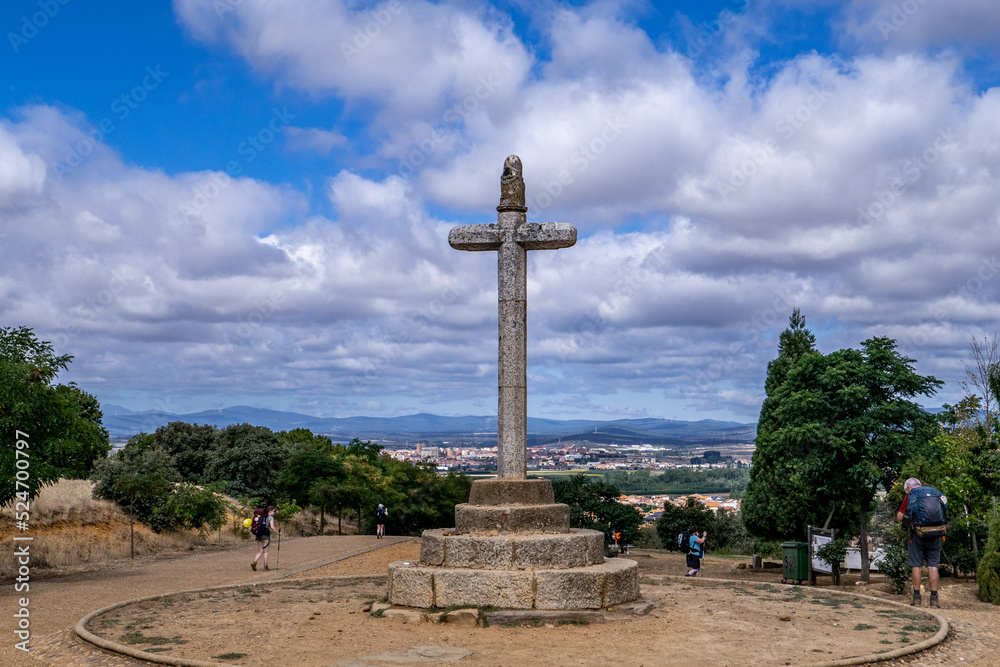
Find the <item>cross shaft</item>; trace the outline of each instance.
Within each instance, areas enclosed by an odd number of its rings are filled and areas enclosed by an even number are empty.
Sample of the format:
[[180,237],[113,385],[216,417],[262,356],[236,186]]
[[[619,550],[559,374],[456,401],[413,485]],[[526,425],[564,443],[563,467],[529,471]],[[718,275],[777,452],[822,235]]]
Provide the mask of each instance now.
[[457,226],[449,233],[449,243],[454,249],[472,251],[498,251],[498,478],[526,479],[526,424],[526,350],[527,346],[526,315],[527,250],[556,249],[573,246],[577,238],[577,230],[573,225],[565,223],[527,223],[521,161],[517,155],[507,156],[501,178],[501,200],[497,208],[498,214],[497,223]]

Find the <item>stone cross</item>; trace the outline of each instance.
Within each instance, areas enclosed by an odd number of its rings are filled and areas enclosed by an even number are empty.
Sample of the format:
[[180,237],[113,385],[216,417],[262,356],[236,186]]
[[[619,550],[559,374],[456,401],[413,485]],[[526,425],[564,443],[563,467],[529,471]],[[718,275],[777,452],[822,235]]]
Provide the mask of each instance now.
[[572,225],[565,223],[526,223],[525,189],[520,158],[513,154],[506,158],[501,179],[501,196],[496,223],[458,226],[449,233],[449,244],[457,250],[498,252],[498,314],[499,336],[498,373],[498,478],[526,479],[526,395],[526,267],[528,250],[557,249],[575,245],[578,230]]

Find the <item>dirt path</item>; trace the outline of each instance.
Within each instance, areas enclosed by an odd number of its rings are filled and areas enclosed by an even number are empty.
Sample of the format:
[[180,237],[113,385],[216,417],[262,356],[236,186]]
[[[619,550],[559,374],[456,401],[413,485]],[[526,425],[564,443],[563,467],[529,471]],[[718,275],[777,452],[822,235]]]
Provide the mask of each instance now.
[[[229,634],[250,633],[245,619],[264,619],[273,636],[288,638],[297,658],[289,662],[289,644],[282,643],[274,657],[263,654],[229,662],[241,665],[268,664],[308,665],[391,664],[366,658],[383,651],[399,661],[415,646],[460,647],[473,652],[458,664],[475,665],[602,664],[653,665],[676,664],[679,647],[690,646],[695,655],[719,665],[798,664],[827,660],[919,641],[922,623],[906,616],[908,610],[868,603],[839,602],[820,589],[779,587],[780,571],[756,574],[734,569],[735,559],[707,558],[705,576],[733,580],[705,588],[683,579],[662,578],[684,573],[680,556],[653,552],[635,555],[643,580],[643,597],[658,604],[646,617],[610,620],[604,624],[517,628],[468,628],[374,619],[363,613],[363,605],[385,590],[367,583],[346,594],[329,586],[315,587],[302,577],[353,574],[384,574],[390,561],[416,559],[420,543],[402,538],[379,541],[369,536],[303,538],[283,543],[279,570],[253,573],[247,565],[252,550],[197,555],[108,573],[93,573],[31,584],[33,657],[12,649],[13,639],[0,646],[0,664],[22,667],[81,664],[114,666],[148,664],[77,646],[67,629],[90,611],[126,599],[230,583],[287,579],[250,595],[223,594],[187,599],[183,614],[151,604],[135,611],[158,634],[191,638],[191,651],[200,632],[219,637],[227,624]],[[950,638],[938,648],[891,664],[930,665],[1000,665],[1000,609],[977,602],[972,585],[947,579],[942,592],[942,613],[954,627]],[[224,653],[244,644],[211,639],[208,646]],[[2,595],[5,611],[15,605],[13,586],[5,586]],[[874,585],[865,593],[899,601]],[[127,625],[131,622],[124,614],[112,622]],[[179,645],[163,647],[182,655]],[[201,652],[202,660],[217,654]]]
[[[29,599],[32,645],[39,648],[31,653],[41,658],[42,648],[52,643],[44,639],[56,633],[64,633],[89,612],[117,602],[152,595],[243,582],[259,582],[275,580],[303,569],[320,566],[335,560],[413,538],[394,537],[378,540],[373,536],[323,536],[319,537],[282,539],[280,552],[275,542],[270,549],[272,570],[253,572],[248,565],[256,550],[250,542],[243,548],[150,562],[139,565],[32,582],[28,593],[17,593],[12,584],[5,584],[0,591],[2,642],[0,646],[0,665],[22,667],[38,667],[38,663],[14,647],[13,618],[18,600],[25,595]],[[59,666],[70,663],[48,661]]]

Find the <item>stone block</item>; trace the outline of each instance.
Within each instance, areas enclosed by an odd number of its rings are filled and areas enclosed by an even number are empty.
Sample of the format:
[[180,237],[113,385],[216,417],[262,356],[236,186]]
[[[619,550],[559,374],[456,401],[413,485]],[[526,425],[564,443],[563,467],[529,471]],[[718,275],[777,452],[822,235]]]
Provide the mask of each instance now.
[[605,559],[604,554],[604,549],[605,537],[602,531],[588,531],[588,561],[592,564],[598,564],[603,563]]
[[445,554],[444,567],[508,570],[513,569],[514,541],[500,537],[495,538],[480,536],[454,536],[445,538]]
[[605,573],[595,570],[597,566],[570,570],[555,570],[537,571],[537,589],[536,608],[541,609],[601,609],[604,596]]
[[471,627],[477,626],[479,619],[479,613],[478,609],[460,609],[442,614],[441,622],[452,625]]
[[609,559],[604,565],[598,567],[605,568],[607,574],[603,604],[604,607],[631,602],[639,599],[638,565],[636,561],[621,558]]
[[434,569],[418,567],[400,561],[389,564],[389,581],[388,601],[394,605],[423,608],[434,606]]
[[534,574],[529,571],[500,571],[436,568],[434,580],[435,604],[440,607],[446,607],[459,605],[490,606],[512,609],[531,609],[534,604]]
[[456,504],[455,512],[456,530],[467,533],[494,534],[508,533],[569,532],[569,506],[559,503],[542,505],[477,506],[470,504]]
[[521,480],[501,479],[475,480],[470,488],[469,504],[485,506],[495,505],[499,506],[514,505],[546,505],[555,503],[552,484],[550,480],[543,479]]
[[535,625],[539,623],[551,624],[576,622],[577,623],[606,623],[606,618],[602,612],[586,610],[565,611],[557,610],[507,610],[503,611],[486,612],[485,619],[489,626],[513,626],[527,624]]
[[436,529],[423,531],[421,538],[420,557],[421,564],[433,566],[439,566],[443,564],[445,559],[445,540],[444,533],[452,531],[448,529]]
[[404,623],[417,623],[427,621],[426,614],[410,609],[403,609],[391,608],[383,611],[383,617],[392,620],[400,621]]
[[516,546],[514,564],[517,569],[544,569],[584,567],[588,565],[588,537],[572,530],[570,533],[555,535],[538,535],[524,536],[514,542]]

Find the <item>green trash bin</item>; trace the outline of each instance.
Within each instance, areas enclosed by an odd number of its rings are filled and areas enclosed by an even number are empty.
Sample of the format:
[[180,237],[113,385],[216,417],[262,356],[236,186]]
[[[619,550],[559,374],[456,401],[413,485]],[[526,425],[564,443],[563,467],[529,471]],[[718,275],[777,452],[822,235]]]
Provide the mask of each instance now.
[[808,544],[804,542],[786,542],[781,545],[782,549],[783,565],[782,583],[786,583],[789,581],[794,581],[799,584],[809,579],[810,567],[808,556]]

